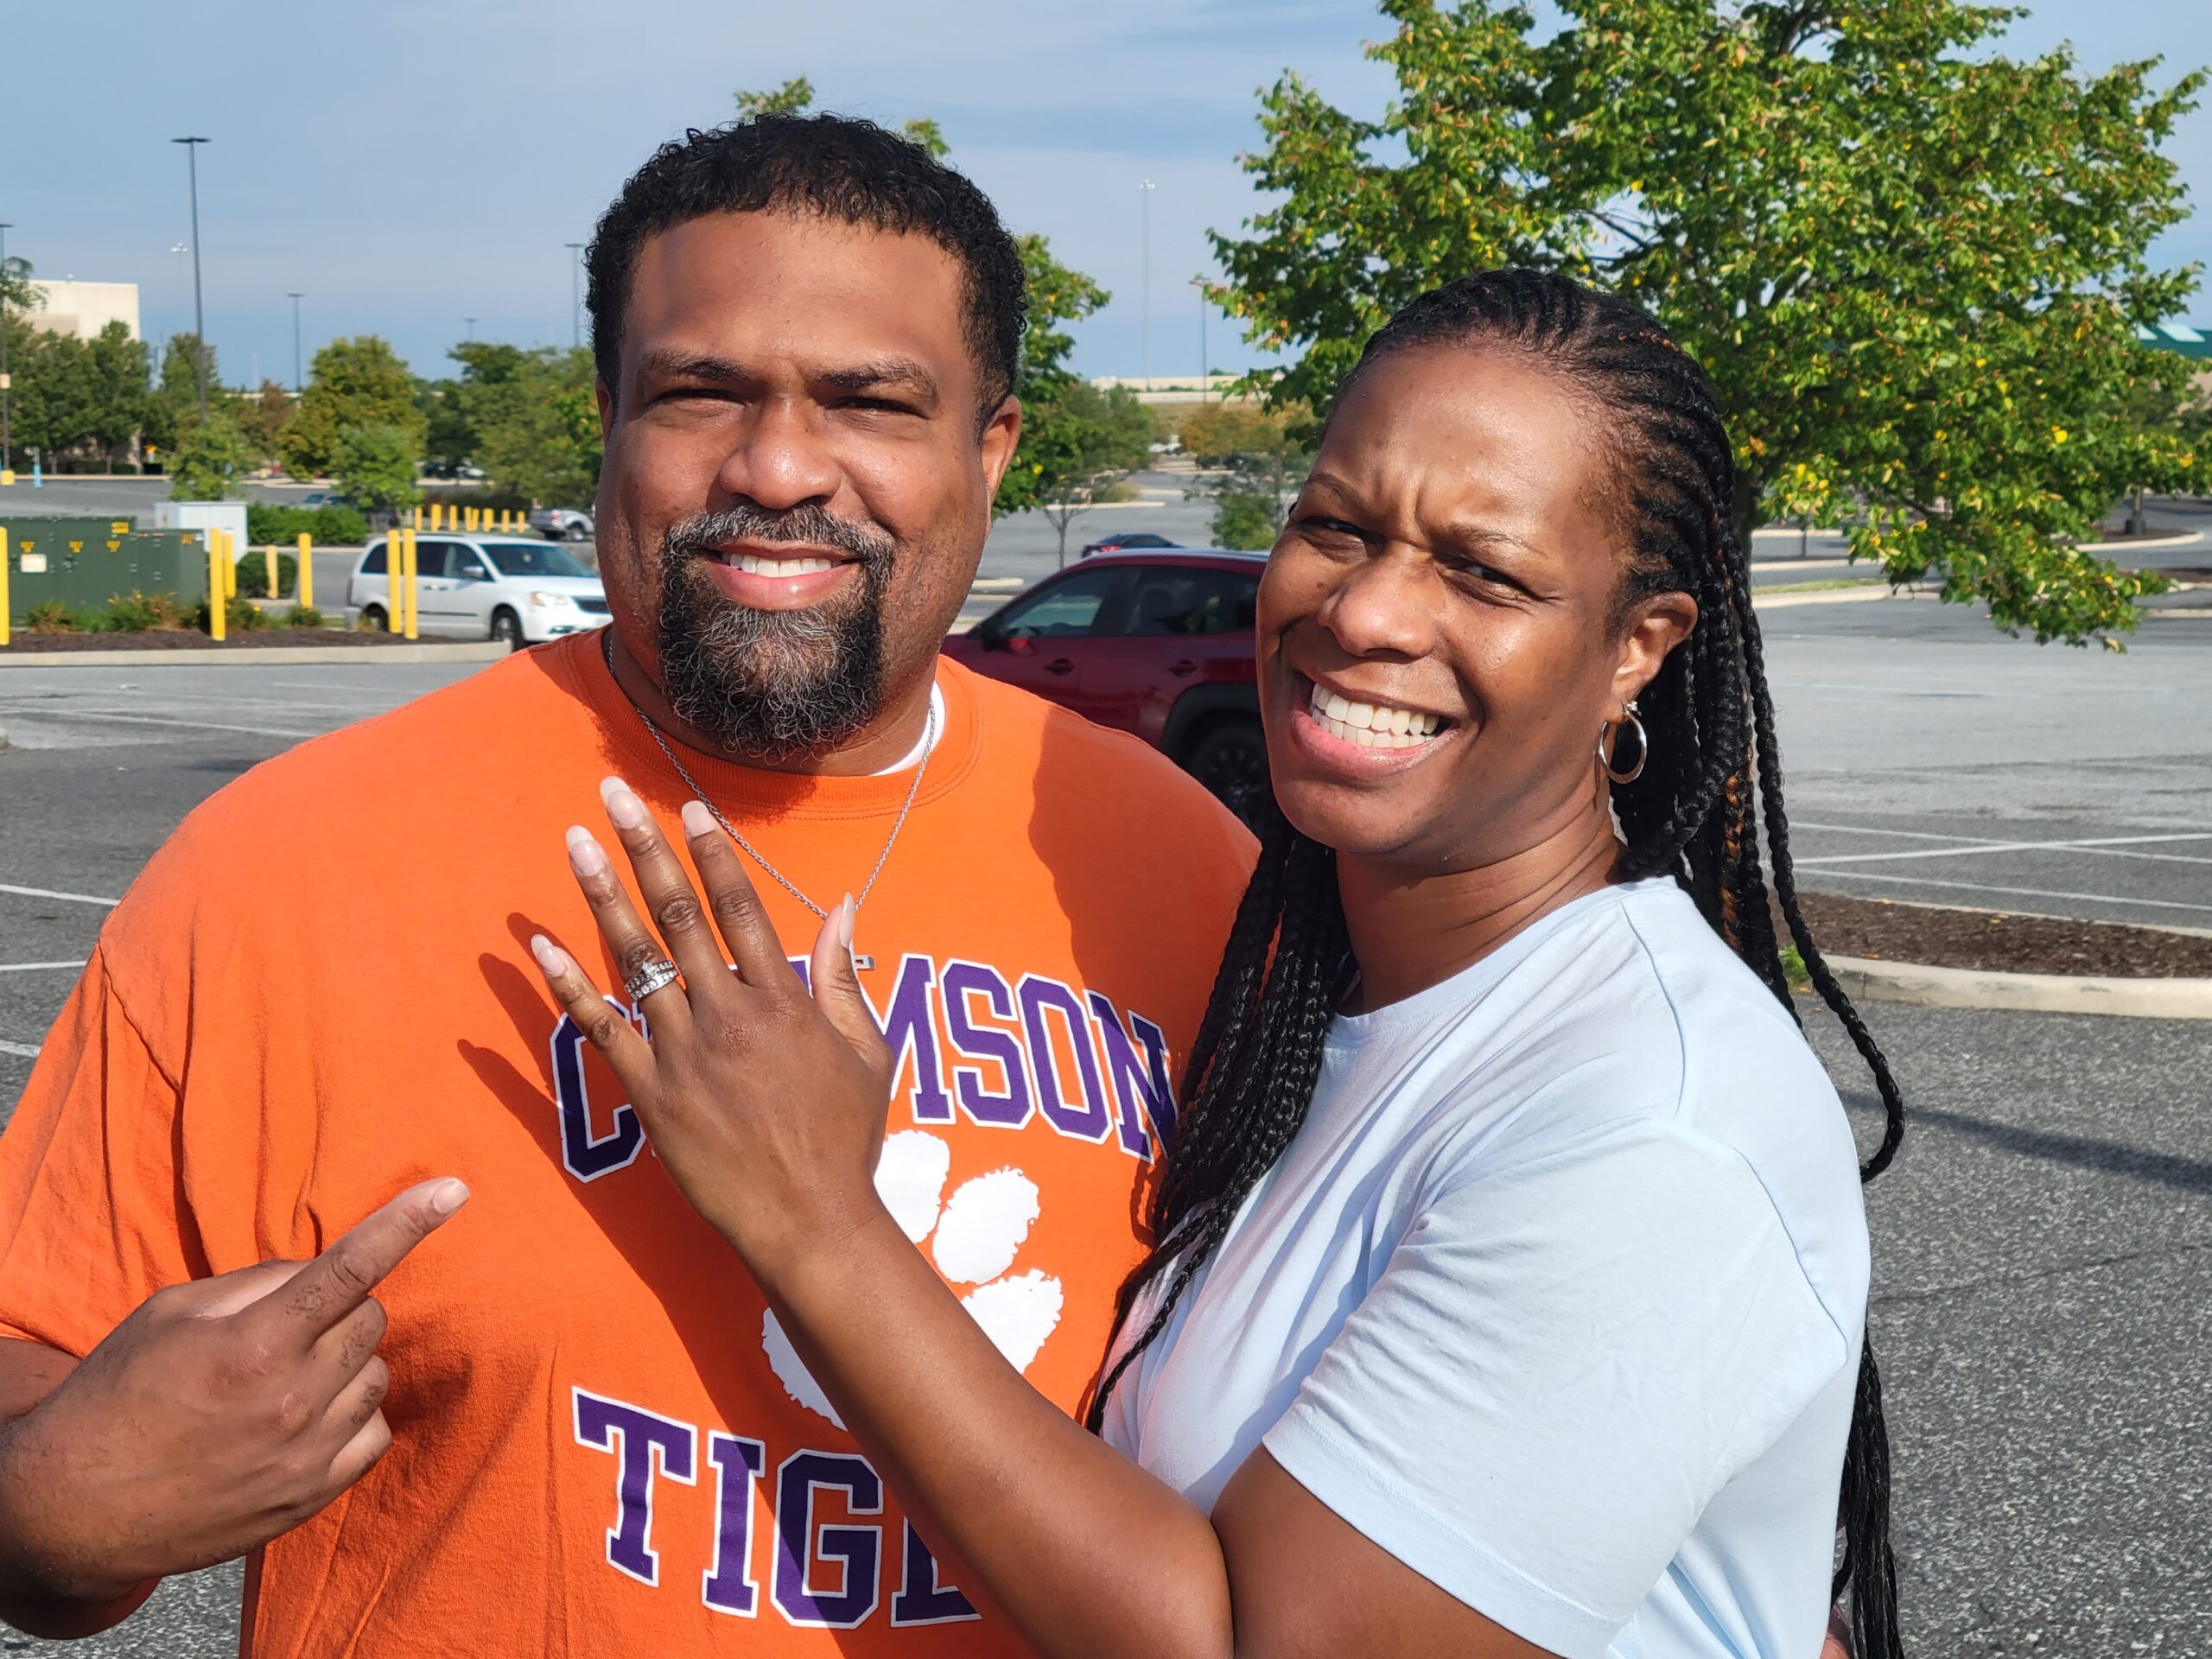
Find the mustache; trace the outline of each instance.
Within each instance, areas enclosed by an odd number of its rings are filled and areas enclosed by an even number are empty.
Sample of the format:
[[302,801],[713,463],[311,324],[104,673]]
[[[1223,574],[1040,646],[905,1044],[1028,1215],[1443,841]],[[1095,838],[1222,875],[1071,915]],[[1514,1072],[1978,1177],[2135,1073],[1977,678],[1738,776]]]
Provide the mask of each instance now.
[[809,503],[776,512],[747,503],[696,514],[670,527],[664,537],[664,555],[670,561],[706,556],[727,541],[740,540],[830,547],[847,554],[874,573],[888,565],[897,550],[893,539],[881,531],[836,518],[817,504]]

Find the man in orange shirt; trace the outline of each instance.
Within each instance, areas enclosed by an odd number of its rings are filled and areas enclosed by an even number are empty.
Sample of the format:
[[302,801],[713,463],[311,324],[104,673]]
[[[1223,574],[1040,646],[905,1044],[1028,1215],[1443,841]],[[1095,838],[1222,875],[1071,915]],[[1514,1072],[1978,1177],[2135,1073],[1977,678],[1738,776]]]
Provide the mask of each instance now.
[[[114,912],[0,1147],[0,1613],[43,1635],[83,1634],[125,1618],[161,1577],[249,1551],[247,1654],[1011,1653],[1017,1644],[894,1507],[734,1258],[656,1164],[634,1114],[536,976],[525,941],[594,933],[553,832],[590,814],[601,779],[619,774],[665,823],[701,798],[748,850],[771,923],[802,960],[826,907],[856,894],[859,975],[899,1058],[879,1185],[906,1230],[1036,1388],[1071,1410],[1093,1376],[1134,1240],[1135,1192],[1173,1128],[1169,1076],[1199,1016],[1250,856],[1242,830],[1152,752],[937,658],[979,561],[994,491],[1017,445],[1020,258],[981,194],[913,146],[859,122],[775,118],[668,145],[626,185],[592,245],[591,302],[606,454],[597,519],[613,627],[560,640],[258,768],[191,815]],[[273,823],[358,876],[362,899],[337,918],[272,901],[223,849]],[[654,964],[597,961],[631,1020]]]

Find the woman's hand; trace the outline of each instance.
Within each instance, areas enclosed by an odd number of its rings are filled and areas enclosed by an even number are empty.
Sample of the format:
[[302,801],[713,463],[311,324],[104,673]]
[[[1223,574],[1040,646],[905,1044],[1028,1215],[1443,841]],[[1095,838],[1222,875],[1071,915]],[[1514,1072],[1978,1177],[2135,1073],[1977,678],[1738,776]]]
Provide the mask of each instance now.
[[643,803],[620,779],[604,780],[601,798],[654,925],[646,927],[601,844],[581,826],[567,831],[571,867],[625,979],[669,959],[683,976],[639,1000],[651,1037],[641,1036],[568,954],[540,934],[531,947],[556,997],[623,1084],[656,1154],[694,1208],[728,1241],[760,1279],[789,1255],[847,1234],[881,1206],[872,1185],[887,1117],[889,1056],[854,973],[850,949],[855,906],[849,894],[830,914],[813,946],[808,985],[793,971],[728,839],[701,802],[686,803],[681,816],[705,903]]

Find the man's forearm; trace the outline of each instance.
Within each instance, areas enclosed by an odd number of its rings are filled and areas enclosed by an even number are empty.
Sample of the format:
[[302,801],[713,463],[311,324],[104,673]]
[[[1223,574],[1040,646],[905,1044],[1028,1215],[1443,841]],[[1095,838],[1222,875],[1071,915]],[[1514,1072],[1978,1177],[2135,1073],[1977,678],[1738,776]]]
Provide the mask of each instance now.
[[130,1616],[152,1592],[158,1580],[127,1586],[87,1586],[88,1595],[72,1594],[54,1586],[27,1544],[23,1519],[32,1503],[60,1501],[66,1495],[43,1488],[35,1471],[20,1468],[13,1456],[18,1427],[76,1367],[75,1357],[41,1344],[16,1338],[0,1338],[0,1618],[26,1634],[48,1639],[75,1639],[99,1633]]
[[1211,1522],[1186,1500],[1072,1422],[1010,1367],[926,1262],[887,1217],[868,1218],[856,1236],[823,1243],[766,1287],[802,1358],[926,1536],[961,1558],[979,1588],[1043,1655],[1212,1656],[1230,1651],[1228,1574]]

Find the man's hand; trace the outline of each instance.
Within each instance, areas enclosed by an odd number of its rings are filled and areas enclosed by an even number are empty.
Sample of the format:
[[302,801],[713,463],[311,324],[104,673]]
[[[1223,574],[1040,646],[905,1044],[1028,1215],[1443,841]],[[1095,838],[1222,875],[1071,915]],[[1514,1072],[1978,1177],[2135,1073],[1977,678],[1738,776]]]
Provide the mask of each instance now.
[[872,1184],[888,1112],[889,1054],[855,976],[850,953],[855,906],[849,896],[826,919],[810,958],[811,996],[791,969],[728,840],[701,803],[683,810],[689,849],[706,893],[704,902],[640,800],[618,779],[607,779],[601,793],[659,937],[642,922],[602,848],[581,827],[568,832],[571,865],[616,962],[627,977],[666,957],[683,976],[642,998],[652,1039],[639,1036],[567,953],[540,935],[531,945],[556,997],[615,1071],[660,1160],[692,1205],[734,1247],[765,1288],[781,1262],[822,1245],[881,1207]]
[[369,1216],[310,1262],[272,1262],[159,1291],[127,1318],[35,1409],[0,1433],[0,1554],[16,1575],[71,1601],[110,1602],[147,1581],[233,1558],[310,1518],[376,1464],[391,1441],[380,1407],[391,1379],[377,1351],[386,1315],[371,1293],[403,1258],[467,1201],[467,1188],[449,1178],[416,1185]]

